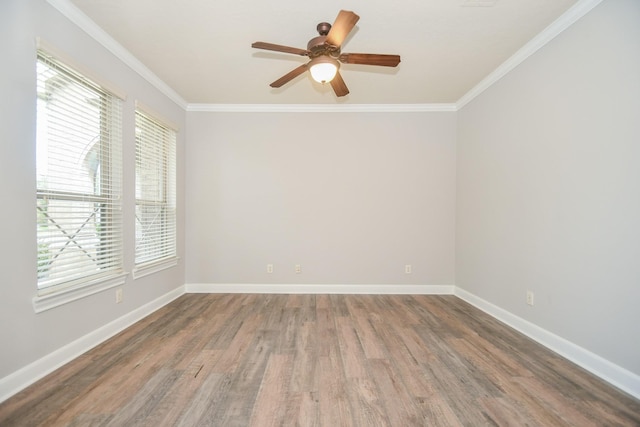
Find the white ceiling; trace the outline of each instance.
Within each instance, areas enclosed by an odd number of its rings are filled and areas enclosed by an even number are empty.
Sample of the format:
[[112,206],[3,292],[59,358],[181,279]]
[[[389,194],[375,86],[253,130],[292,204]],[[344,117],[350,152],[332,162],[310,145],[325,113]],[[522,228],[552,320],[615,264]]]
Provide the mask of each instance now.
[[[574,0],[328,0],[313,3],[296,0],[71,0],[71,2],[190,104],[415,104],[454,103],[578,1]],[[343,64],[340,70],[351,94],[337,99],[330,86],[317,84],[305,73],[279,89],[272,89],[268,84],[308,60],[296,55],[251,49],[251,42],[262,41],[306,49],[307,40],[317,36],[316,25],[321,21],[333,22],[340,9],[353,10],[361,19],[343,45],[342,52],[400,54],[402,62],[397,68]]]

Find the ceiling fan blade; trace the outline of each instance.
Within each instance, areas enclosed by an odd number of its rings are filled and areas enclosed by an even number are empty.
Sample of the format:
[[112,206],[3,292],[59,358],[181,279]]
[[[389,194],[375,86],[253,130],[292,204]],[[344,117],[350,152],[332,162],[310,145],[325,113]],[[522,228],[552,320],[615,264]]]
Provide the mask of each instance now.
[[308,67],[308,64],[303,64],[283,76],[269,85],[274,88],[278,88],[282,86],[292,80],[306,71]]
[[350,64],[375,65],[379,66],[396,67],[400,62],[400,55],[374,54],[352,53],[345,53],[340,55],[339,59],[341,63]]
[[360,17],[353,12],[349,11],[341,10],[338,15],[328,34],[327,33],[326,43],[333,46],[340,47],[359,19]]
[[335,76],[331,81],[330,83],[335,93],[338,97],[341,97],[346,95],[350,92],[349,91],[339,71],[338,71]]
[[294,54],[303,56],[307,56],[310,51],[292,47],[257,41],[259,42],[255,42],[250,46],[253,48],[268,50],[274,51]]

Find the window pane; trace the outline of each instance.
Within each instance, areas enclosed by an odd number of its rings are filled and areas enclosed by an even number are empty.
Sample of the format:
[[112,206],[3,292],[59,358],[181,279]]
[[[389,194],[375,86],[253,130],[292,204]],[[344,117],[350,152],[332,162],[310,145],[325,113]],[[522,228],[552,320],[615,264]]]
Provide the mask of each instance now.
[[37,191],[38,289],[67,284],[106,273],[120,271],[122,265],[120,198],[120,104],[117,99],[48,56],[43,52],[39,52],[37,65],[38,75],[37,130],[36,151]]
[[45,64],[39,63],[39,78],[44,79],[42,87],[43,91],[39,93],[37,117],[37,168],[39,189],[90,194],[98,194],[100,178],[98,172],[101,159],[101,107],[104,103],[102,95],[96,91],[69,80],[62,73],[51,68]]
[[141,112],[137,110],[136,115],[136,265],[176,255],[175,210],[175,132]]

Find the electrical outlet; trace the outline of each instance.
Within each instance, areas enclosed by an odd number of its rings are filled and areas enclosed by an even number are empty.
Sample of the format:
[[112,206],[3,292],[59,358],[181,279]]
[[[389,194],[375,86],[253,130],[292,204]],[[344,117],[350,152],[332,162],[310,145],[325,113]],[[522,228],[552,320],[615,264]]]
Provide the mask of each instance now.
[[121,303],[123,300],[123,289],[121,288],[117,288],[115,292],[115,295],[116,303]]
[[412,272],[412,266],[408,264],[406,265],[405,266],[405,273],[407,274],[411,274]]
[[273,264],[267,264],[267,273],[273,273]]
[[295,267],[295,272],[296,274],[300,274],[301,272],[301,266],[300,264],[296,264]]
[[533,306],[534,304],[534,293],[531,291],[527,291],[526,294],[526,301],[528,305]]

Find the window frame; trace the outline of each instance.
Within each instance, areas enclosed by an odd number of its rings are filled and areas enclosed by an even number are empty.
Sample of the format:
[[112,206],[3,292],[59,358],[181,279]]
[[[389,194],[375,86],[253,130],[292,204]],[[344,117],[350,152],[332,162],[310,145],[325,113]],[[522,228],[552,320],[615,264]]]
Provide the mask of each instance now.
[[[36,53],[36,63],[47,67],[66,84],[75,85],[71,90],[81,93],[85,91],[99,96],[98,141],[85,152],[90,153],[97,144],[98,156],[96,175],[101,177],[93,183],[98,185],[98,194],[74,189],[66,191],[59,188],[44,188],[48,186],[36,179],[36,208],[37,266],[36,295],[33,300],[34,311],[40,312],[123,284],[127,274],[124,270],[122,199],[123,160],[122,155],[122,118],[124,95],[91,79],[64,55],[60,55],[53,49],[45,48],[39,39]],[[94,271],[84,264],[79,268],[83,274],[59,275],[48,281],[43,279],[41,241],[53,239],[51,232],[46,231],[50,227],[57,228],[67,240],[55,256],[59,256],[68,245],[80,247],[77,236],[86,223],[92,221],[97,225],[93,241],[99,242],[94,257],[86,253],[98,269]],[[73,230],[77,225],[59,222],[47,211],[50,200],[68,202],[63,209],[75,209],[73,203],[85,204],[94,203],[92,212],[79,229]],[[63,107],[64,117],[69,117],[69,110],[83,107],[75,102]],[[100,272],[101,259],[106,254],[109,260],[107,268]],[[47,145],[56,139],[47,126],[46,132]],[[38,86],[47,84],[48,80],[38,74],[36,80]],[[39,110],[35,119],[39,130],[42,125]],[[78,123],[70,122],[69,126],[63,128],[67,130]],[[47,270],[52,264],[55,259],[48,261]],[[36,166],[36,176],[41,177],[40,172]],[[47,247],[47,257],[53,252]],[[51,178],[55,176],[47,173],[43,175]],[[51,158],[48,151],[47,164]],[[48,115],[44,120],[49,124]]]
[[[135,191],[135,266],[132,272],[134,279],[140,278],[177,265],[179,258],[177,254],[177,200],[176,179],[177,157],[177,127],[140,103],[136,102],[135,118],[136,138]],[[162,220],[159,229],[162,237],[153,240],[158,244],[146,247],[152,252],[157,252],[158,256],[144,257],[139,253],[141,243],[141,239],[145,239],[145,231],[138,211],[141,206],[146,207],[160,207]],[[141,182],[143,174],[140,169],[142,158],[153,158],[162,174],[159,180],[150,183],[160,190],[160,197],[154,198],[144,198],[138,196],[143,184],[148,186],[149,182]],[[152,131],[154,137],[161,135],[160,140],[156,139],[144,138],[143,128]],[[157,150],[149,156],[150,153],[141,151],[150,149],[153,144]],[[153,230],[158,232],[158,227]]]

